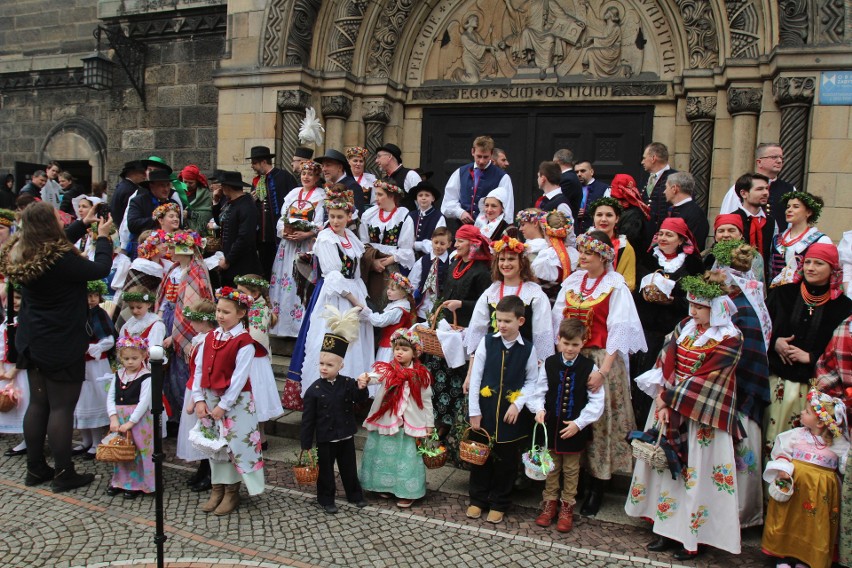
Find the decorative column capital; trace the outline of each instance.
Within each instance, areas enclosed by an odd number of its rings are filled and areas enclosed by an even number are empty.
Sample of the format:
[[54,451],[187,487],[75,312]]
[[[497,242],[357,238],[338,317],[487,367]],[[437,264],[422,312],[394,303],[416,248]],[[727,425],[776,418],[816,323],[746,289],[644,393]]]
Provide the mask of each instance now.
[[690,96],[686,97],[686,116],[689,122],[700,121],[714,121],[716,114],[717,97],[714,94],[709,96]]
[[773,95],[778,105],[782,107],[791,105],[808,106],[812,104],[815,94],[816,78],[811,76],[804,77],[777,77],[773,82]]
[[727,91],[727,111],[733,116],[745,114],[759,115],[762,105],[762,88],[744,88],[730,87]]
[[351,113],[352,100],[344,95],[337,95],[333,96],[322,96],[321,103],[322,113],[324,117],[329,118],[335,117],[336,118],[348,119]]
[[284,112],[304,112],[310,103],[311,94],[300,89],[293,89],[291,90],[280,90],[277,94],[277,106],[279,111]]
[[391,115],[391,108],[389,103],[384,100],[368,100],[363,102],[363,118],[364,122],[373,122],[387,125],[390,121]]

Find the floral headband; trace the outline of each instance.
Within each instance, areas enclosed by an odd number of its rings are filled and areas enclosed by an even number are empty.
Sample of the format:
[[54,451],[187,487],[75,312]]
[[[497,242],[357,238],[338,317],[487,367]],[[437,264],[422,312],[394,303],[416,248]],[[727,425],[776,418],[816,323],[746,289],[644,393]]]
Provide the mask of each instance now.
[[171,238],[169,234],[162,230],[158,230],[152,232],[143,242],[138,244],[137,251],[138,256],[149,260],[155,256],[160,252],[157,247],[161,244],[169,243]]
[[149,350],[149,344],[148,339],[140,336],[125,335],[118,338],[116,342],[116,348],[119,353],[122,349],[129,348],[135,349],[146,352]]
[[301,173],[309,172],[315,175],[321,175],[321,164],[313,161],[307,161],[303,162],[300,169]]
[[0,209],[0,226],[12,227],[15,223],[16,219],[15,214],[13,211],[5,209]]
[[393,346],[398,340],[403,340],[407,342],[417,351],[422,351],[422,343],[418,334],[414,331],[408,328],[399,328],[390,336],[390,341]]
[[399,187],[386,181],[378,180],[372,184],[374,188],[382,189],[383,191],[399,195],[403,195],[404,191]]
[[210,313],[198,311],[194,311],[190,309],[191,308],[187,306],[183,308],[182,313],[185,318],[191,321],[216,322],[216,317],[215,313]]
[[782,195],[780,202],[786,207],[789,200],[796,199],[803,203],[812,213],[812,214],[808,221],[809,225],[814,225],[820,217],[823,205],[816,201],[810,193],[799,191],[792,191]]
[[[811,388],[808,393],[807,398],[819,420],[827,426],[835,439],[843,437],[843,433],[839,424],[843,422],[843,414],[846,410],[843,402],[828,395],[820,392],[815,388]],[[830,403],[834,405],[834,415],[831,414],[826,407],[826,403]]]
[[400,273],[390,273],[390,280],[392,281],[406,292],[406,294],[413,294],[414,288],[408,278]]
[[194,231],[180,231],[167,235],[167,243],[177,246],[194,247],[199,247],[203,246],[203,241],[200,235]]
[[268,281],[264,279],[260,278],[255,278],[244,276],[236,276],[234,279],[234,285],[240,285],[247,286],[257,288],[261,290],[268,290],[270,285]]
[[623,207],[618,199],[610,197],[602,197],[591,203],[588,208],[589,213],[593,216],[596,209],[601,206],[609,206],[614,210],[617,216],[621,216],[623,212]]
[[155,300],[153,293],[149,292],[122,292],[122,299],[125,303],[130,302],[140,302],[144,303],[153,304]]
[[250,308],[254,301],[252,297],[246,294],[238,292],[237,290],[231,287],[225,286],[216,291],[216,295],[217,299],[225,299],[237,303],[238,305],[247,309]]
[[158,220],[164,217],[168,213],[172,211],[176,212],[180,216],[180,209],[178,205],[174,202],[171,202],[161,205],[154,209],[152,215],[152,219]]
[[366,160],[370,153],[368,149],[363,147],[354,146],[346,148],[345,152],[347,159],[357,156],[359,156],[363,159]]
[[614,251],[612,247],[601,241],[587,234],[582,234],[576,238],[576,245],[578,250],[583,250],[600,255],[605,262],[612,262],[614,258]]
[[539,224],[544,222],[547,213],[539,209],[531,208],[519,211],[516,216],[516,223],[520,224],[523,223],[534,223]]
[[327,210],[333,209],[338,210],[345,210],[351,213],[354,211],[354,193],[350,190],[335,191],[333,187],[327,190],[324,205]]
[[108,290],[106,283],[102,280],[96,280],[92,281],[87,281],[87,293],[96,293],[102,296],[106,295]]
[[526,245],[518,240],[507,235],[503,235],[502,238],[492,243],[492,247],[495,253],[499,254],[505,250],[519,254],[519,255],[524,253],[526,249]]
[[[541,222],[545,230],[545,233],[548,238],[554,238],[562,240],[567,239],[569,230],[572,230],[573,226],[573,219],[568,218],[563,212],[554,210],[554,211],[544,213]],[[558,219],[562,221],[563,227],[551,227],[548,221],[549,218]]]

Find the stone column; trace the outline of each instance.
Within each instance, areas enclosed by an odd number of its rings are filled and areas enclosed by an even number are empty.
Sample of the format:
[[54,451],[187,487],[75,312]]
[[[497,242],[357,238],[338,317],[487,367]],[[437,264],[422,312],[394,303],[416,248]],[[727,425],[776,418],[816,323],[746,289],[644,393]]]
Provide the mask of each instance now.
[[753,172],[755,168],[754,151],[756,144],[757,119],[761,109],[762,101],[762,88],[741,88],[729,87],[727,93],[727,109],[732,118],[731,171],[731,178],[732,182],[745,173]]
[[808,136],[808,125],[811,106],[814,98],[816,81],[815,77],[778,77],[773,82],[773,94],[781,112],[781,119],[779,143],[783,149],[785,160],[779,177],[799,188],[803,188]]
[[709,193],[713,147],[714,124],[716,112],[717,97],[713,95],[707,96],[687,96],[686,101],[686,116],[691,125],[691,150],[689,170],[695,179],[696,185],[693,197],[706,213],[708,209]]
[[377,149],[383,145],[385,126],[389,123],[391,114],[391,106],[387,101],[381,100],[368,100],[363,102],[363,111],[362,113],[366,131],[365,142],[366,147],[370,152],[371,159],[368,160],[367,169],[381,178],[381,173],[375,164],[374,159]]
[[310,93],[297,89],[278,91],[277,106],[280,116],[280,136],[276,143],[277,165],[289,171],[291,158],[294,154],[296,147],[300,145],[298,135],[301,123],[305,116],[305,112],[310,103]]
[[322,96],[322,112],[325,124],[326,136],[325,147],[337,149],[343,152],[343,134],[345,123],[351,113],[352,100],[344,95]]

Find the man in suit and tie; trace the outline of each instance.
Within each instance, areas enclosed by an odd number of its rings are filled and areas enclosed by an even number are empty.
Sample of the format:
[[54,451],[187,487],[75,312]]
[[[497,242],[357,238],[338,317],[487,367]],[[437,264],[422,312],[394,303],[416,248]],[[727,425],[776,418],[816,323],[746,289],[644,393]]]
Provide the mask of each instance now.
[[[755,173],[765,176],[769,179],[769,197],[766,206],[766,214],[774,223],[778,232],[782,232],[787,229],[787,224],[784,207],[780,205],[780,199],[785,193],[796,191],[795,185],[777,178],[783,166],[784,158],[783,148],[777,143],[762,143],[757,146],[755,154],[756,162]],[[740,206],[740,196],[735,185],[731,187],[723,200],[720,210],[721,214],[736,212]]]
[[574,170],[574,153],[569,149],[558,149],[554,155],[553,160],[559,167],[561,171],[560,185],[563,193],[568,200],[568,204],[572,212],[572,216],[576,218],[578,213],[582,196],[582,185]]
[[580,234],[585,232],[593,225],[593,221],[587,212],[588,206],[599,198],[603,197],[608,187],[608,185],[594,178],[594,170],[590,161],[586,160],[581,160],[576,163],[574,167],[575,172],[582,185],[582,194],[578,212],[575,218],[575,233]]
[[669,164],[669,151],[664,144],[657,142],[652,142],[644,150],[641,162],[643,169],[650,175],[645,183],[645,198],[650,208],[650,221],[646,225],[646,236],[645,249],[649,245],[653,236],[659,229],[662,222],[668,215],[668,205],[665,195],[666,180],[669,175],[676,172]]
[[664,194],[670,210],[668,216],[684,219],[696,239],[696,248],[700,251],[704,250],[709,233],[709,224],[706,213],[693,199],[693,195],[695,187],[695,180],[689,172],[675,172],[668,175],[665,183]]

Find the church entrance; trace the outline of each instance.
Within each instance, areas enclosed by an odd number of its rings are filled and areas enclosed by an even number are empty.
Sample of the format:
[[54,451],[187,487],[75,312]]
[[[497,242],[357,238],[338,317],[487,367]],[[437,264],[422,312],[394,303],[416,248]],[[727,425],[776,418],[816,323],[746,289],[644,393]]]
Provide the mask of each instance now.
[[422,123],[421,168],[435,173],[430,181],[442,189],[454,170],[472,160],[470,150],[475,136],[487,134],[494,138],[496,146],[506,151],[510,164],[509,170],[515,190],[516,209],[521,209],[534,202],[540,192],[535,186],[538,164],[553,157],[554,151],[561,148],[572,149],[577,160],[590,160],[594,165],[597,179],[609,183],[615,174],[628,173],[640,183],[643,172],[640,163],[644,147],[652,141],[653,106],[637,106],[599,107],[595,106],[543,107],[486,106],[482,107],[444,107],[424,109]]

